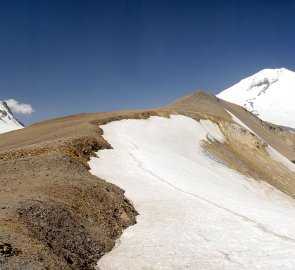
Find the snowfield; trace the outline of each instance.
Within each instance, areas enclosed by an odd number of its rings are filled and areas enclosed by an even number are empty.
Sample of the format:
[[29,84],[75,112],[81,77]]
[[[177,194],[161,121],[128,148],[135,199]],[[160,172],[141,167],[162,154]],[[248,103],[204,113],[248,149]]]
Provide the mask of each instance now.
[[14,117],[7,106],[8,105],[1,101],[0,102],[0,134],[3,133],[9,132],[10,131],[20,129],[24,127],[14,118]]
[[15,130],[23,128],[24,127],[9,124],[3,123],[2,123],[0,119],[0,134],[3,133],[9,132]]
[[114,148],[97,152],[98,158],[92,158],[89,163],[93,174],[117,185],[126,191],[126,197],[130,199],[139,213],[137,224],[126,229],[114,249],[98,262],[97,269],[147,269],[268,269],[295,269],[295,205],[292,199],[267,184],[250,179],[215,161],[202,147],[202,142],[209,139],[223,141],[225,140],[217,125],[207,120],[198,122],[185,116],[171,116],[171,118],[152,117],[146,120],[123,120],[110,123],[101,127],[104,132],[104,137]]
[[295,110],[294,102],[295,98],[295,72],[289,70],[284,68],[279,69],[265,69],[249,77],[242,80],[238,83],[218,94],[217,97],[244,107],[249,111],[253,113],[263,120],[279,125],[288,127],[295,128],[295,122],[294,118]]

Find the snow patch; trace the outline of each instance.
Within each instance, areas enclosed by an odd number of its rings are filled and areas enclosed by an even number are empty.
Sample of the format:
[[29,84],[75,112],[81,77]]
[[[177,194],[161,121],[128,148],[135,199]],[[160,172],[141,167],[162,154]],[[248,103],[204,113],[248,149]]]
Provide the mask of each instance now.
[[233,114],[227,110],[226,110],[228,114],[230,114],[234,122],[235,122],[250,132],[254,134],[258,137],[258,135],[251,129],[238,118]]
[[216,140],[220,142],[224,142],[225,140],[225,139],[217,124],[212,122],[213,121],[207,120],[200,120],[200,123],[203,128],[207,133],[207,137],[212,140]]
[[133,203],[139,213],[137,224],[124,231],[115,248],[98,262],[98,269],[239,269],[295,269],[295,205],[292,199],[268,185],[247,178],[211,159],[203,153],[201,145],[209,137],[221,140],[221,132],[216,124],[202,121],[198,122],[186,116],[171,116],[171,118],[152,117],[146,120],[125,120],[113,122],[103,126],[104,138],[113,146],[112,150],[102,150],[97,153],[100,158],[91,158],[89,165],[93,174],[117,185],[126,191],[126,195]]
[[270,146],[268,146],[267,149],[267,151],[272,158],[273,159],[277,161],[285,166],[291,170],[295,172],[295,164],[282,155],[272,147]]

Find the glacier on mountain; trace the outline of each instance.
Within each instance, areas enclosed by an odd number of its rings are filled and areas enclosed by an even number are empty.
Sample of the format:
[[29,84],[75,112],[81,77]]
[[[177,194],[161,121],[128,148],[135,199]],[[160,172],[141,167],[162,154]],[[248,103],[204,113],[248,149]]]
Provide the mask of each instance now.
[[279,69],[265,69],[249,77],[242,80],[236,84],[218,94],[217,97],[236,104],[240,105],[260,118],[264,120],[277,125],[295,128],[295,120],[293,116],[295,115],[295,108],[294,104],[295,98],[295,73],[285,68],[281,68]]
[[18,129],[20,129],[24,127],[24,125],[14,117],[10,109],[6,103],[7,102],[1,101],[0,102],[0,133],[3,133]]

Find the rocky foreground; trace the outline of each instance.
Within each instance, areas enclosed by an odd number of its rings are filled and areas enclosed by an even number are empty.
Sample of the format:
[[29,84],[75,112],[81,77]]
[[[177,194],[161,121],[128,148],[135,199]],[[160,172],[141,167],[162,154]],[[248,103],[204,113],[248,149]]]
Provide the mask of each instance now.
[[[94,115],[83,115],[44,122],[19,131],[1,135],[1,148],[0,160],[1,172],[0,183],[1,187],[0,196],[0,269],[91,269],[102,255],[112,249],[116,240],[125,228],[135,223],[136,211],[124,195],[124,191],[109,183],[90,174],[87,162],[90,156],[99,149],[111,148],[109,144],[100,137],[99,121],[108,121],[123,117],[117,114]],[[141,114],[126,113],[132,117],[142,117]]]

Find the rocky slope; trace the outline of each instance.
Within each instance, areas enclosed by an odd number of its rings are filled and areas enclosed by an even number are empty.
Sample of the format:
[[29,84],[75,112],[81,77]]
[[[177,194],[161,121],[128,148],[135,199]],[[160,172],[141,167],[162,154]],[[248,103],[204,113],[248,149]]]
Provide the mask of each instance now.
[[[99,150],[112,148],[102,136],[103,132],[99,126],[114,121],[124,119],[146,119],[152,116],[168,117],[173,114],[180,114],[197,120],[208,119],[216,123],[225,137],[225,142],[212,141],[203,145],[204,149],[214,157],[233,169],[260,182],[264,181],[287,195],[291,198],[295,198],[294,173],[287,165],[273,159],[267,151],[267,146],[271,146],[288,159],[295,160],[294,143],[294,134],[264,122],[239,106],[224,101],[212,95],[202,92],[197,92],[179,100],[167,107],[158,109],[139,111],[130,111],[76,115],[42,122],[24,129],[0,135],[0,165],[1,169],[0,184],[0,269],[93,269],[98,259],[113,248],[116,240],[124,229],[136,222],[137,211],[125,196],[122,189],[104,180],[94,176],[89,171],[88,160]],[[231,114],[240,118],[252,131],[247,130],[235,122]]]

